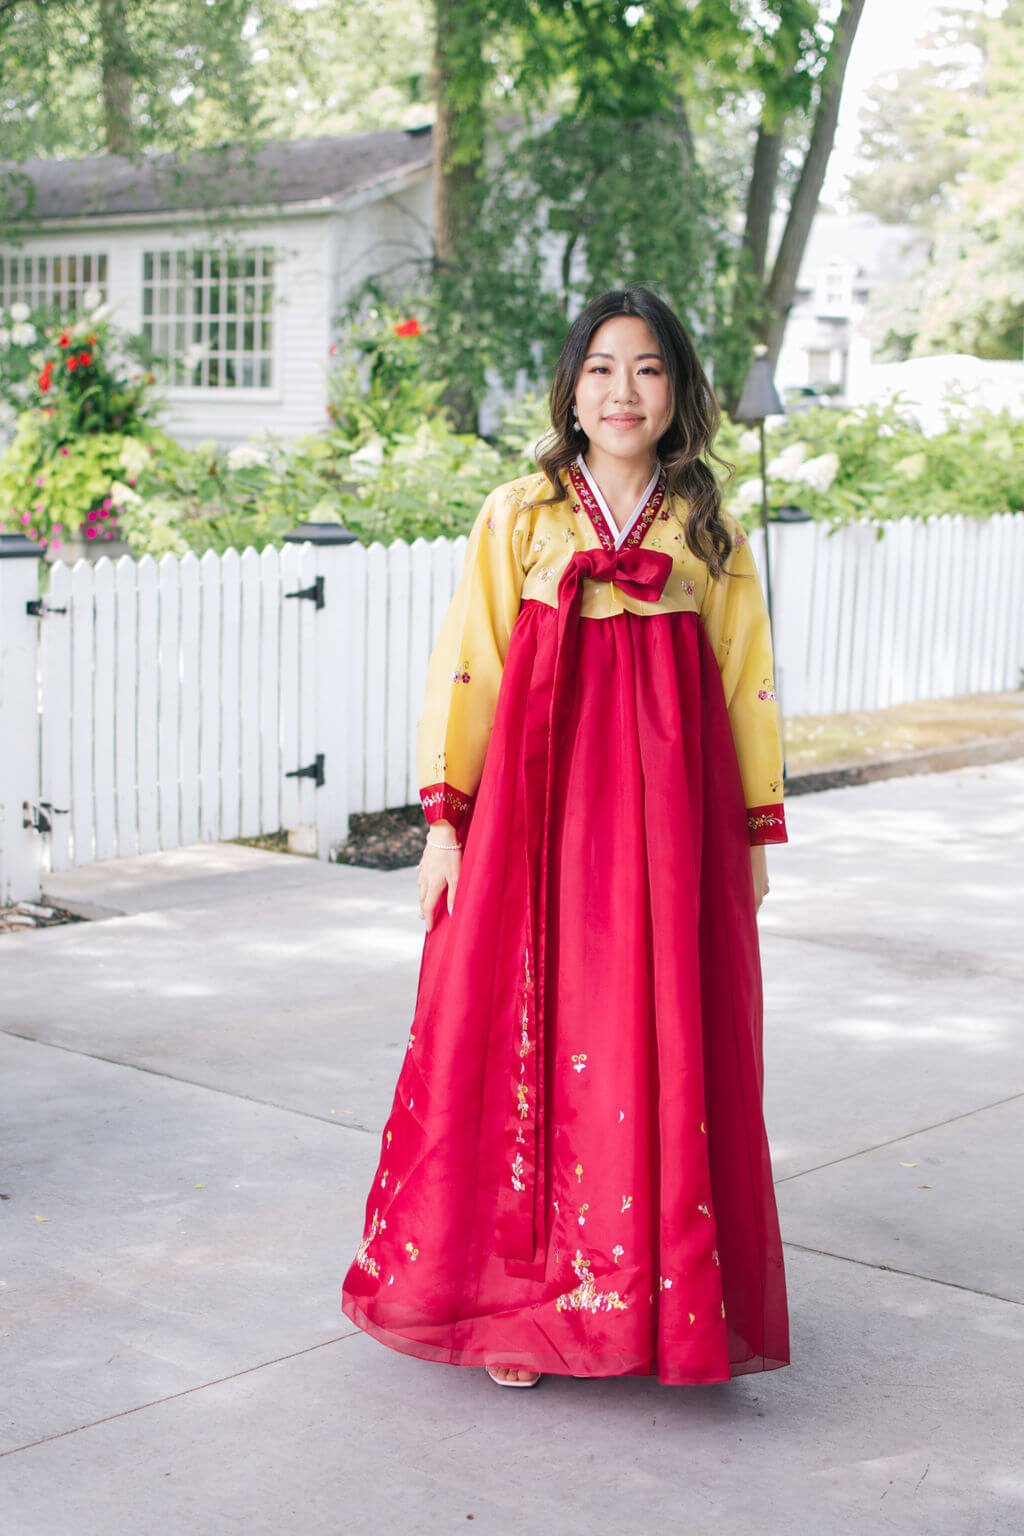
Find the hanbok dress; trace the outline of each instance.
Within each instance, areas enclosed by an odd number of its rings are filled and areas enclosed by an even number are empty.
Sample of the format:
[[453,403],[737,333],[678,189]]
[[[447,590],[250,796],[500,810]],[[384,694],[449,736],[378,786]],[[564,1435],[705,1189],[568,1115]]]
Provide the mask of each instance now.
[[782,751],[768,614],[749,545],[738,519],[723,513],[735,543],[717,580],[685,542],[686,502],[668,493],[661,465],[620,532],[582,456],[560,473],[562,500],[534,507],[552,488],[540,472],[500,485],[487,496],[468,537],[463,568],[431,655],[415,750],[425,820],[452,822],[464,847],[452,913],[443,894],[424,942],[410,1031],[366,1204],[362,1239],[341,1286],[344,1315],[384,1345],[423,1359],[470,1367],[505,1364],[576,1377],[655,1374],[663,1384],[707,1384],[789,1364],[786,1282],[763,1109],[762,980],[749,845],[787,842],[782,793]]

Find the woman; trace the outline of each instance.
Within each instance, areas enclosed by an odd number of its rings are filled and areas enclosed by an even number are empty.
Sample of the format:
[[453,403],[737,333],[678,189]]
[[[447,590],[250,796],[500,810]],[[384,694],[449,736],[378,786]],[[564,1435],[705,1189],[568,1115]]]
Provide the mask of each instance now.
[[756,911],[767,889],[765,844],[786,841],[780,741],[768,617],[749,547],[706,462],[720,417],[692,343],[673,312],[647,288],[633,288],[596,297],[570,327],[549,396],[553,429],[537,457],[541,470],[489,493],[469,535],[462,574],[432,652],[416,757],[428,831],[418,881],[426,932],[413,1023],[366,1208],[365,1234],[342,1287],[345,1315],[384,1344],[424,1359],[486,1368],[501,1385],[533,1386],[544,1372],[581,1376],[656,1374],[664,1384],[710,1383],[789,1364],[785,1276],[762,1108],[762,994]]

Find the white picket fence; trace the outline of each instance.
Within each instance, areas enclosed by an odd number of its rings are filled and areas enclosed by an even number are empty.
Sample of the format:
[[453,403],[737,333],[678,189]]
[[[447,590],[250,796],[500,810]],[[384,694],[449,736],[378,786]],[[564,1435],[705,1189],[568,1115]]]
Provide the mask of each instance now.
[[[350,813],[416,803],[415,732],[431,647],[462,564],[466,538],[370,546],[326,540],[213,555],[55,565],[41,615],[27,611],[36,595],[35,550],[14,536],[0,536],[0,900],[37,896],[45,871],[202,842],[288,830],[295,845],[324,858],[346,837]],[[884,524],[857,524],[830,533],[821,524],[772,525],[771,554],[777,692],[786,715],[819,714],[1021,686],[1024,663],[1024,513],[974,520],[958,516]],[[763,532],[754,530],[750,545],[765,583]]]
[[[831,532],[823,523],[772,525],[771,555],[777,692],[786,715],[824,714],[1021,687],[1024,664],[1024,512],[975,519],[960,515],[845,525]],[[750,542],[763,579],[763,533],[757,532]]]

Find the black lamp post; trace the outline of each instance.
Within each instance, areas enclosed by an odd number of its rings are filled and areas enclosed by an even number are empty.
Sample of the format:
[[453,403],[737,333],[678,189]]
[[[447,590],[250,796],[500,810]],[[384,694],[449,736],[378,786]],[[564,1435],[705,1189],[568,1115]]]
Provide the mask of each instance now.
[[[785,414],[785,407],[778,393],[765,346],[761,344],[754,347],[754,353],[733,418],[739,424],[757,426],[759,433],[760,470],[762,492],[762,523],[764,531],[765,586],[770,628],[773,638],[775,634],[771,576],[765,433],[765,419],[767,415]],[[783,782],[787,779],[781,677],[776,667],[777,677],[776,688],[779,700],[779,719],[783,750]]]
[[778,393],[765,346],[759,343],[754,349],[754,356],[747,374],[733,419],[740,424],[758,427],[762,494],[762,521],[764,532],[766,596],[770,622],[773,626],[773,611],[768,523],[769,511],[766,471],[765,421],[767,415],[786,414],[784,405]]

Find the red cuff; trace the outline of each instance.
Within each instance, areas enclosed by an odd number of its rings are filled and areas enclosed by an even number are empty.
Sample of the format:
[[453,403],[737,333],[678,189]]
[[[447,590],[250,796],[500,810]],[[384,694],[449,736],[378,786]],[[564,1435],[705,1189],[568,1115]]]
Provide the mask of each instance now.
[[747,809],[747,820],[750,846],[788,842],[788,836],[785,823],[784,805],[780,803],[763,805]]
[[420,789],[420,796],[425,817],[428,823],[432,823],[443,820],[451,823],[456,833],[460,833],[473,802],[473,796],[467,795],[443,781]]

